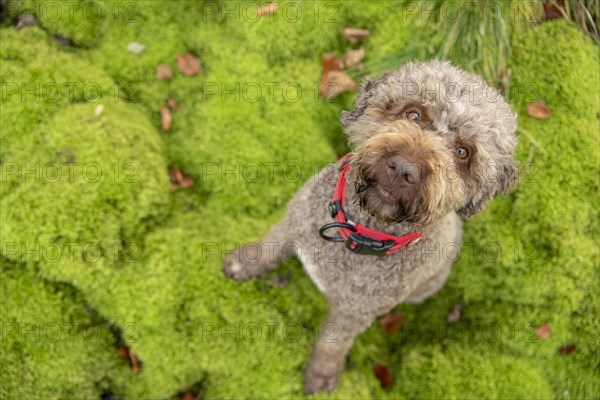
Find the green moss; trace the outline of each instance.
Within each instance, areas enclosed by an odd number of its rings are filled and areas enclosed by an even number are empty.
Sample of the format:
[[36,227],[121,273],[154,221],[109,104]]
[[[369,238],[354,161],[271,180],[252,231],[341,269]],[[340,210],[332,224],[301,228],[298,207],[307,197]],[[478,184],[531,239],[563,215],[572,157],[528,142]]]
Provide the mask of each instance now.
[[[326,311],[326,302],[294,259],[266,278],[241,284],[226,279],[220,269],[222,255],[239,243],[256,240],[282,215],[285,203],[304,180],[333,159],[340,146],[339,111],[352,105],[353,93],[326,103],[315,94],[324,51],[340,54],[351,44],[339,35],[340,26],[370,27],[374,34],[364,43],[370,58],[400,49],[414,37],[411,24],[397,24],[402,12],[397,3],[334,2],[329,10],[322,4],[280,2],[278,14],[255,21],[235,12],[247,3],[172,2],[167,12],[160,2],[132,2],[133,22],[107,16],[91,21],[78,12],[59,23],[38,15],[44,30],[72,37],[82,48],[57,47],[42,29],[2,30],[1,75],[3,89],[1,124],[2,187],[0,205],[2,255],[10,260],[10,283],[19,278],[38,315],[47,299],[63,295],[66,308],[87,303],[97,309],[100,317],[123,328],[123,337],[143,363],[141,373],[133,375],[117,360],[108,337],[81,350],[84,343],[60,343],[51,350],[14,337],[3,344],[3,357],[18,362],[32,351],[41,362],[27,364],[27,375],[7,369],[11,385],[2,382],[2,392],[15,398],[34,376],[47,384],[48,397],[95,396],[107,387],[123,398],[167,398],[201,381],[208,398],[302,398],[301,374]],[[357,340],[337,391],[316,398],[426,398],[431,397],[538,398],[561,397],[566,389],[572,397],[598,397],[596,379],[599,302],[592,290],[597,269],[598,210],[593,197],[598,189],[597,123],[598,101],[589,87],[598,87],[596,48],[567,23],[548,23],[514,36],[512,101],[521,115],[521,124],[541,146],[532,158],[536,166],[513,195],[495,200],[489,210],[467,222],[464,251],[444,291],[420,306],[400,306],[408,321],[397,335],[383,334],[376,325]],[[174,69],[174,80],[157,81],[153,69],[164,62],[175,68],[175,55],[190,51],[203,61],[203,72],[187,78]],[[550,120],[537,121],[524,116],[525,99],[516,88],[535,83],[537,97],[546,100],[554,113]],[[76,83],[73,96],[22,98],[21,83]],[[39,179],[10,168],[55,165],[76,177],[72,181]],[[169,194],[167,168],[175,163],[195,179],[195,187]],[[161,134],[159,109],[168,97],[179,102],[170,133]],[[390,390],[382,390],[371,372],[373,363],[389,364],[396,381]],[[455,303],[465,304],[467,311],[462,321],[446,327],[444,318]],[[553,335],[544,342],[534,337],[537,325],[550,321]],[[86,166],[98,164],[103,174],[97,182],[83,175]],[[562,357],[556,348],[573,342],[578,346],[574,354]],[[522,136],[518,158],[527,160],[531,144]],[[286,288],[268,284],[278,274],[290,275]],[[139,56],[126,50],[132,40],[147,45]],[[294,23],[282,12],[300,9],[302,18]],[[98,85],[102,96],[93,98],[81,88]],[[58,379],[52,359],[72,380]],[[57,289],[49,295],[33,290],[40,285]],[[104,10],[114,9],[119,3],[96,2]],[[75,395],[67,390],[71,381],[83,389]],[[28,321],[26,317],[14,311],[11,321]],[[73,362],[72,348],[86,356]],[[105,110],[96,118],[95,107],[101,103]],[[57,260],[50,249],[60,249]],[[58,312],[49,307],[49,319]]]
[[[167,199],[165,189],[168,185],[162,144],[156,131],[139,111],[111,92],[117,86],[101,71],[69,54],[52,55],[55,50],[37,29],[28,29],[16,34],[8,31],[2,36],[10,38],[2,48],[3,81],[11,90],[2,103],[2,125],[12,129],[2,129],[2,227],[3,241],[17,247],[5,256],[20,261],[52,257],[47,246],[60,245],[58,257],[70,253],[77,259],[82,258],[82,248],[88,245],[94,251],[110,252],[110,248],[140,235],[152,221],[163,215]],[[99,117],[95,116],[95,108],[101,104],[105,109]],[[30,93],[23,85],[32,84]],[[57,89],[52,94],[43,88]]]
[[406,356],[402,361],[398,379],[403,385],[402,391],[406,394],[407,398],[421,398],[425,399],[436,398],[461,399],[506,399],[523,398],[548,399],[552,397],[548,383],[543,377],[542,369],[532,365],[526,360],[485,352],[469,351],[457,346],[443,348],[427,346],[420,346],[419,348],[408,350]]
[[95,317],[85,305],[84,300],[69,286],[49,283],[40,279],[32,268],[0,261],[0,293],[2,297],[0,317],[2,326],[2,350],[0,354],[2,365],[2,376],[0,392],[3,398],[42,398],[49,399],[80,398],[98,398],[102,392],[111,390],[112,376],[131,374],[125,361],[118,358],[113,336],[105,325]]
[[77,45],[88,47],[96,45],[100,42],[103,36],[103,31],[111,20],[124,19],[130,16],[132,7],[124,6],[120,7],[115,3],[95,1],[77,2],[55,2],[51,0],[19,0],[8,3],[9,12],[13,14],[29,13],[35,15],[41,25],[51,33],[69,38]]

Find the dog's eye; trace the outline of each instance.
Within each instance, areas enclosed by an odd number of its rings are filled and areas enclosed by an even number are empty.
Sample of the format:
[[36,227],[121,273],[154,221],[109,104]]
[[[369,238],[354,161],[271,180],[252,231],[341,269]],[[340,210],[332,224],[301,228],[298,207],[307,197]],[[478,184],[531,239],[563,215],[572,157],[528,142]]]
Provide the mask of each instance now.
[[421,115],[420,114],[417,110],[413,109],[410,109],[405,112],[405,119],[409,120],[410,121],[418,121],[421,119]]
[[466,147],[458,146],[455,151],[456,157],[463,160],[469,157],[469,152],[467,148]]

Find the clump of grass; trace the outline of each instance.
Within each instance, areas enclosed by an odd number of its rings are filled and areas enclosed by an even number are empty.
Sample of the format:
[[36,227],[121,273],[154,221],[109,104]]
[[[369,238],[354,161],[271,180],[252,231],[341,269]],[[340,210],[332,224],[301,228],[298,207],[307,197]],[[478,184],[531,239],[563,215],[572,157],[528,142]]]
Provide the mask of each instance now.
[[489,81],[495,81],[506,69],[507,60],[511,52],[509,28],[510,22],[511,7],[509,2],[492,0],[491,1],[467,2],[458,7],[453,8],[453,4],[440,0],[434,2],[433,12],[428,18],[435,30],[445,38],[434,54],[437,58],[459,59],[467,69],[478,72]]
[[410,59],[418,59],[425,60],[434,58],[450,60],[466,69],[482,75],[491,84],[501,84],[507,73],[507,61],[511,55],[510,34],[517,24],[531,20],[531,5],[508,2],[501,0],[487,0],[456,2],[449,2],[442,0],[420,2],[415,5],[406,5],[406,14],[411,16],[416,29],[416,34],[403,50],[384,58],[374,59],[366,65],[365,75],[377,74],[397,67]]
[[577,24],[580,28],[598,44],[600,44],[600,3],[596,0],[568,0],[560,1],[550,0],[547,3],[557,9],[565,19],[572,21]]
[[381,57],[373,57],[365,63],[366,68],[353,74],[358,79],[368,76],[375,76],[398,67],[410,59],[426,60],[435,58],[449,60],[466,69],[483,76],[489,83],[505,90],[511,73],[507,65],[512,54],[511,36],[522,28],[531,26],[546,19],[544,12],[544,8],[554,8],[566,19],[572,21],[598,44],[600,44],[600,2],[593,0],[547,0],[542,3],[496,0],[483,0],[450,2],[443,0],[423,1],[405,4],[402,15],[409,17],[405,22],[412,23],[415,28],[415,33],[403,48],[399,48]]

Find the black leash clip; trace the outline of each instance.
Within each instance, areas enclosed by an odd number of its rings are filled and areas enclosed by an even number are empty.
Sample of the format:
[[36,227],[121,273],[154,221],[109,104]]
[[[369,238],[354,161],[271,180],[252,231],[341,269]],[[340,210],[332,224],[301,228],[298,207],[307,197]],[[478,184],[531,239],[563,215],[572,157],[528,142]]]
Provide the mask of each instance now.
[[349,235],[348,239],[344,243],[346,248],[356,253],[366,255],[373,255],[382,256],[386,255],[388,250],[392,248],[395,244],[394,240],[382,241],[373,239],[359,234],[354,233]]
[[319,232],[320,237],[331,242],[343,242],[346,248],[355,253],[366,255],[375,255],[382,256],[386,255],[387,251],[395,245],[394,240],[384,241],[375,240],[357,233],[353,233],[345,240],[340,236],[327,236],[326,231],[333,228],[343,228],[348,229],[353,232],[357,232],[355,226],[347,223],[335,222],[323,225],[320,229]]

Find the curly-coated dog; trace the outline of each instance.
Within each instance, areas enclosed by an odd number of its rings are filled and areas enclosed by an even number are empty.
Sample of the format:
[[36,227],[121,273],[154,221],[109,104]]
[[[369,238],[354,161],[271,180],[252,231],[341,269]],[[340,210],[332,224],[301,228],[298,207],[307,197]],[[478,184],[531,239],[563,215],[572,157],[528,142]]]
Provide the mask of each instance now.
[[507,193],[516,181],[517,167],[514,158],[517,140],[515,136],[516,115],[495,89],[489,86],[479,77],[456,68],[446,61],[410,62],[399,69],[362,85],[355,109],[342,113],[341,122],[353,151],[339,164],[327,167],[304,185],[289,203],[286,216],[259,242],[239,248],[227,256],[224,262],[224,273],[238,280],[245,280],[275,269],[282,260],[296,254],[312,280],[329,301],[330,309],[326,325],[317,341],[304,374],[304,386],[307,393],[335,389],[354,338],[366,329],[376,318],[402,302],[420,302],[438,291],[446,281],[452,264],[458,253],[462,235],[461,217],[468,217],[482,210],[494,195]]

